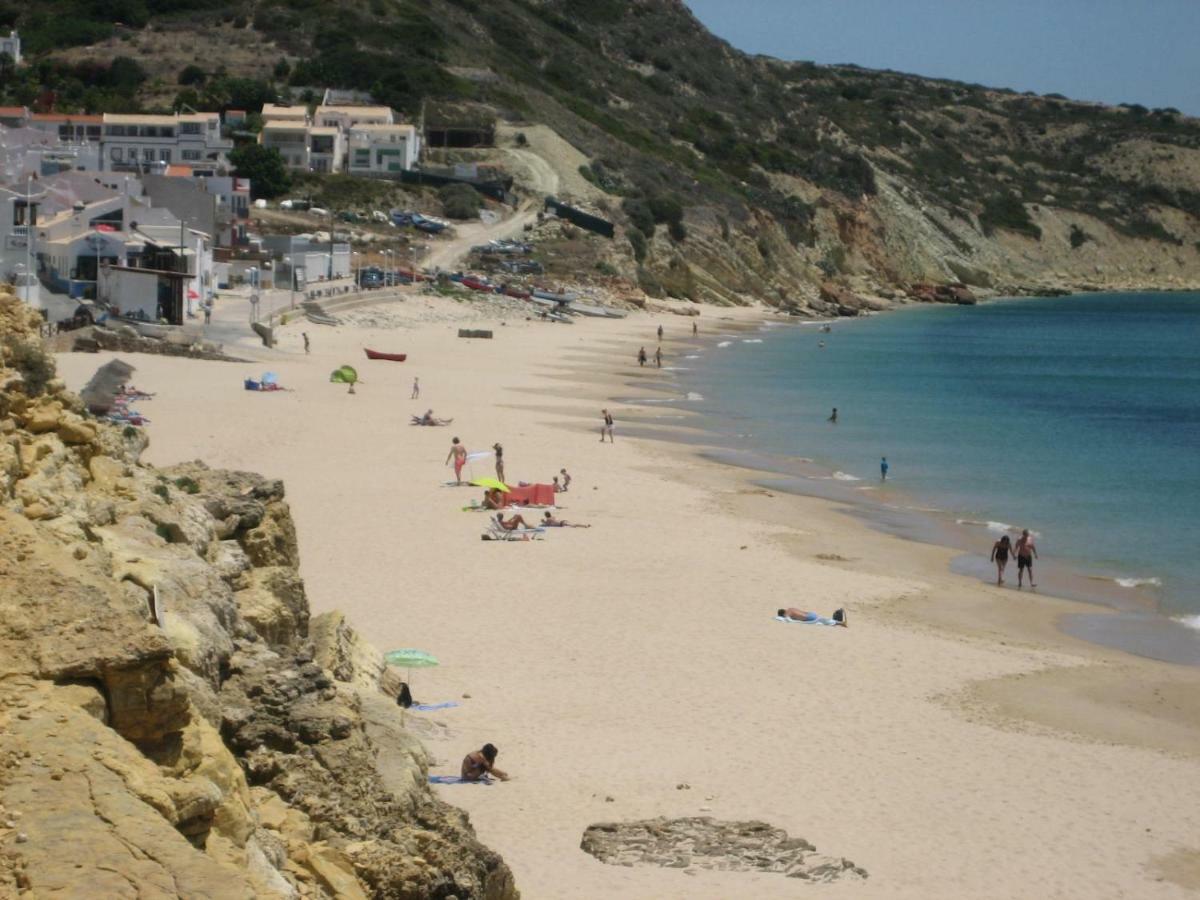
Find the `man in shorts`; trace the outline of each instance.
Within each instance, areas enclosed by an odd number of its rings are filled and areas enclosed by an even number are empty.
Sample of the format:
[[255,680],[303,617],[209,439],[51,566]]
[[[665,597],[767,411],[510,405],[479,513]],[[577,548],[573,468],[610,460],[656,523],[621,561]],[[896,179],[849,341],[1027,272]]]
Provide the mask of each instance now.
[[604,442],[606,434],[610,443],[614,442],[613,436],[614,422],[613,418],[607,409],[602,409],[603,420],[602,429],[600,442]]
[[1036,588],[1036,584],[1033,580],[1033,562],[1038,556],[1036,547],[1028,529],[1024,529],[1015,544],[1015,549],[1018,567],[1018,590],[1023,586],[1024,571],[1028,570],[1030,586]]

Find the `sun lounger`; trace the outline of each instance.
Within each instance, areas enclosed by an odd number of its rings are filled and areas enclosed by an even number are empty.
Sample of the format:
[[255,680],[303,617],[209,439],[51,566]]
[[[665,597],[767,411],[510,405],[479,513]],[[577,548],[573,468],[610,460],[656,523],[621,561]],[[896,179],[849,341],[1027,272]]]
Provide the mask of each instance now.
[[510,530],[504,528],[494,519],[489,521],[488,532],[484,535],[492,540],[513,541],[539,539],[546,533],[544,528],[521,528]]
[[841,624],[832,618],[818,616],[803,620],[798,620],[783,616],[775,616],[775,620],[780,622],[794,624],[807,624],[814,625],[835,626]]

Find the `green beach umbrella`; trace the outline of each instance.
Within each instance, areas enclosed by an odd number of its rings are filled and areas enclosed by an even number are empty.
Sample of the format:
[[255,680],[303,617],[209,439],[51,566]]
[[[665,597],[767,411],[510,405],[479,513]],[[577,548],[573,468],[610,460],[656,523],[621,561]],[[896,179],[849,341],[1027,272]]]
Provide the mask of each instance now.
[[[410,648],[392,650],[384,655],[385,661],[390,665],[409,669],[435,667],[439,665],[438,660],[428,652]],[[407,678],[411,689],[413,682],[411,673]]]
[[354,387],[359,379],[356,371],[352,366],[344,365],[333,371],[330,376],[330,381],[334,383],[345,383],[349,385],[349,393],[354,393]]
[[393,650],[385,654],[385,661],[389,664],[399,667],[410,668],[435,667],[439,664],[438,660],[427,652],[410,648]]

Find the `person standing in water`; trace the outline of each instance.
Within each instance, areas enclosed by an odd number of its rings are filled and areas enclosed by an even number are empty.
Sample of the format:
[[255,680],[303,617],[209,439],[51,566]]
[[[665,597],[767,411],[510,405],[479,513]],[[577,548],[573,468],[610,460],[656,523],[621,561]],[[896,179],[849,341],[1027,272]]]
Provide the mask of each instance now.
[[661,368],[662,366],[662,351],[660,345],[656,350],[655,355],[655,359],[656,367]]
[[692,327],[692,333],[694,337],[698,335],[698,324],[695,322],[693,322]]
[[447,465],[453,459],[456,480],[456,484],[462,485],[461,472],[467,457],[467,450],[458,437],[453,437],[452,444],[446,461]]
[[657,336],[660,343],[663,339],[664,331],[663,326],[660,324],[657,328]]
[[647,360],[647,355],[644,346],[639,349],[637,357],[639,366],[644,367]]
[[995,563],[997,567],[997,585],[1002,585],[1004,582],[1004,574],[1012,548],[1010,539],[1008,535],[1003,535],[993,546],[991,554],[991,561]]
[[888,473],[890,467],[886,457],[882,457],[880,465],[881,477],[881,481],[886,481]]
[[1020,538],[1016,541],[1015,546],[1018,568],[1018,588],[1021,589],[1023,580],[1024,570],[1028,570],[1030,587],[1036,587],[1033,577],[1033,560],[1038,557],[1037,549],[1028,529],[1024,529]]
[[838,420],[838,410],[835,406],[832,410],[831,416],[827,420],[828,422],[836,424]]
[[415,377],[413,381],[412,390],[410,399],[419,399],[420,391],[419,378]]

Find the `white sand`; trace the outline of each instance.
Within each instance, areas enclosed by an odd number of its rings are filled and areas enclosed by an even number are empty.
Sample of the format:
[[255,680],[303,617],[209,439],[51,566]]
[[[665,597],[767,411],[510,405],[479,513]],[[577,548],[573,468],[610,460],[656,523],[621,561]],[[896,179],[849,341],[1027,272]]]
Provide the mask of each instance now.
[[[268,364],[240,365],[133,356],[137,385],[158,395],[141,407],[152,420],[149,460],[159,465],[192,458],[284,478],[298,526],[306,584],[314,612],[340,607],[380,648],[417,647],[439,656],[441,668],[417,672],[413,691],[422,702],[460,700],[458,709],[416,715],[441,773],[456,773],[462,755],[491,740],[514,781],[489,787],[439,786],[442,796],[469,811],[482,839],[503,854],[528,898],[922,897],[1176,897],[1200,886],[1200,777],[1195,672],[1098,650],[1057,635],[1049,625],[1065,604],[996,591],[945,571],[950,552],[875,534],[817,499],[766,496],[743,485],[743,473],[700,460],[686,447],[629,440],[620,425],[655,413],[606,402],[671,377],[631,363],[660,320],[672,338],[690,333],[690,320],[642,315],[622,321],[495,324],[495,341],[459,341],[452,321],[416,323],[462,312],[451,300],[402,303],[413,327],[374,331],[306,325],[315,353],[305,358],[294,326]],[[585,826],[599,821],[700,814],[764,820],[869,870],[866,883],[812,887],[775,875],[605,866],[578,849]],[[547,481],[565,465],[575,479],[559,515],[594,527],[557,530],[538,543],[481,543],[484,514],[459,511],[479,490],[442,486],[453,473],[442,463],[456,433],[472,451],[503,443],[509,480]],[[771,618],[778,606],[850,610],[850,629],[782,625]],[[1164,685],[1111,702],[1054,685],[1091,665],[1097,685]],[[242,391],[241,378],[270,367],[293,392],[270,395]],[[62,375],[77,389],[108,355],[60,357]],[[341,363],[355,364],[365,381],[352,398],[326,378]],[[455,420],[451,428],[410,428],[407,417],[430,408]],[[611,406],[619,424],[614,446],[598,442],[599,408]],[[411,354],[404,364],[365,361],[362,346]],[[1031,723],[1059,722],[1054,707],[1028,711],[1050,695],[1078,735]],[[1159,725],[1175,739],[1169,754],[1153,736]],[[817,553],[838,553],[852,562],[822,564]],[[422,399],[408,400],[413,376],[422,378]],[[1007,692],[1039,680],[1046,691]],[[700,326],[715,330],[714,311],[705,310]]]

